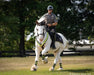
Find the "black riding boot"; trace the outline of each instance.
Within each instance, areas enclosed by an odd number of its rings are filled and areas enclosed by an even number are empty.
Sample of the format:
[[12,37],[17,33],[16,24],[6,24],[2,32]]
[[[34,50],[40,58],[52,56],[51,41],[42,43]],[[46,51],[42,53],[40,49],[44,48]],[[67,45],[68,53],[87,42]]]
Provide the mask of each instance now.
[[51,47],[54,49],[56,49],[55,44],[55,32],[52,36],[52,42]]
[[[46,28],[47,32],[49,33],[52,40],[51,47],[54,49],[56,49],[55,44],[55,29]],[[53,31],[52,32],[52,30],[53,30]]]

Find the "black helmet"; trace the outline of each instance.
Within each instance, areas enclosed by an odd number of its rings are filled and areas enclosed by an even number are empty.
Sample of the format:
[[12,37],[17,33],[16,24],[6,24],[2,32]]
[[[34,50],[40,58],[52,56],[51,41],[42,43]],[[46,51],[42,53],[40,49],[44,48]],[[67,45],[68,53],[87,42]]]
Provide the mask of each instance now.
[[50,4],[47,8],[47,10],[53,10],[53,6],[51,5]]

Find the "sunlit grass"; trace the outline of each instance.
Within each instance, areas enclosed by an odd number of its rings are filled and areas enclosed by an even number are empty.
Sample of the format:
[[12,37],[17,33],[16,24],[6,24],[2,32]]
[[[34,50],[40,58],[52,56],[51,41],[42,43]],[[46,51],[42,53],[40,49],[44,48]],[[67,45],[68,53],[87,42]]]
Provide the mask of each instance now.
[[34,57],[26,57],[22,58],[18,57],[6,58],[0,58],[0,75],[94,75],[94,56],[76,56],[68,57],[70,56],[66,57],[64,57],[66,56],[62,57],[62,61],[64,70],[62,71],[57,71],[56,69],[60,67],[59,66],[58,63],[56,67],[55,71],[51,72],[49,72],[49,68],[51,67],[53,63],[54,57],[49,57],[49,62],[48,64],[44,64],[41,62],[41,58],[38,60],[40,60],[38,64],[38,70],[36,72],[32,72],[31,73],[30,68],[34,62]]

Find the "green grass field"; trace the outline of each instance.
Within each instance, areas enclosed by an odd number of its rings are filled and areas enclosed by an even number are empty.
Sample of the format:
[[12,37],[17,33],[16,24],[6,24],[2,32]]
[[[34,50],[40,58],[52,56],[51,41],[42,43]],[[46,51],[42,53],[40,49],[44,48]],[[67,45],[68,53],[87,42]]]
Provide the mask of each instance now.
[[41,60],[41,57],[38,64],[38,70],[34,72],[32,72],[31,73],[30,68],[34,62],[34,57],[30,56],[31,57],[22,57],[24,58],[18,57],[13,57],[7,58],[9,57],[4,58],[0,58],[0,75],[94,75],[94,56],[64,56],[64,57],[62,56],[63,69],[65,70],[61,71],[57,71],[56,69],[60,67],[59,66],[58,63],[56,67],[55,71],[49,72],[49,68],[51,67],[53,63],[54,57],[49,57],[48,60],[49,60],[48,64],[43,64]]

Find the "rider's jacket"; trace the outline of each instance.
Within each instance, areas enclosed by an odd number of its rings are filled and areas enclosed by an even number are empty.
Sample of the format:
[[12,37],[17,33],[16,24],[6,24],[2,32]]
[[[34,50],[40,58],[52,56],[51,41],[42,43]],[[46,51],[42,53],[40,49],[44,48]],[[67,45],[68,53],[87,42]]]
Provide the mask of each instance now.
[[[58,22],[56,15],[53,13],[49,14],[47,13],[42,16],[46,18],[45,19],[46,24],[50,24]],[[50,30],[55,28],[55,26],[52,26],[47,28],[51,29]]]

